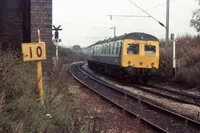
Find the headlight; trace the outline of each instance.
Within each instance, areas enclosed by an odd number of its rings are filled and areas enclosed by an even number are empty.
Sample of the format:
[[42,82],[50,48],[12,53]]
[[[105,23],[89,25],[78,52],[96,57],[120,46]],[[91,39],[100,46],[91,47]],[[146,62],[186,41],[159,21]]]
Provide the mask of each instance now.
[[154,62],[153,63],[152,61],[151,66],[154,67]]

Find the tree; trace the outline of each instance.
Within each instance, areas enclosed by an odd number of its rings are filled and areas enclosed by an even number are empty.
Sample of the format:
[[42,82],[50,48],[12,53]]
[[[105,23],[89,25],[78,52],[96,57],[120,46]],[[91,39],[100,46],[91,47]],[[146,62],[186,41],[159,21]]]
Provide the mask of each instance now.
[[[192,20],[190,21],[190,25],[195,28],[197,32],[200,32],[200,9],[198,9],[194,11],[193,14]],[[200,7],[200,0],[199,0],[198,4],[199,4]]]
[[74,45],[72,48],[73,51],[79,53],[83,52],[82,51],[81,47],[78,45]]

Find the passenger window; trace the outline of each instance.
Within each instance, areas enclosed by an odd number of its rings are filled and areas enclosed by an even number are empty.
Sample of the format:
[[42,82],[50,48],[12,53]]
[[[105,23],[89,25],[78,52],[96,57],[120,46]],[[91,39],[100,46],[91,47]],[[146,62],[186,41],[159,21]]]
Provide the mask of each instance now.
[[100,54],[99,53],[99,49],[97,45],[96,47],[96,55]]
[[110,46],[110,53],[108,54],[112,54],[112,49],[113,43],[111,43]]
[[156,53],[156,47],[152,45],[145,45],[145,55],[155,55]]
[[104,54],[106,54],[106,43],[104,46]]
[[93,49],[93,55],[95,55],[95,51],[96,51],[94,46]]
[[105,54],[105,45],[103,45],[102,50],[102,54]]
[[100,54],[102,55],[103,53],[103,46],[102,44],[100,48],[101,48]]
[[128,44],[127,47],[127,53],[130,54],[139,54],[139,44]]
[[106,48],[106,53],[107,55],[109,51],[109,47],[107,43]]
[[106,54],[106,43],[104,46],[104,54]]
[[116,49],[116,55],[118,55],[119,47],[119,42],[117,42]]
[[111,54],[111,42],[109,45],[109,50],[108,54]]
[[112,45],[112,55],[114,55],[115,47],[116,46],[114,42]]

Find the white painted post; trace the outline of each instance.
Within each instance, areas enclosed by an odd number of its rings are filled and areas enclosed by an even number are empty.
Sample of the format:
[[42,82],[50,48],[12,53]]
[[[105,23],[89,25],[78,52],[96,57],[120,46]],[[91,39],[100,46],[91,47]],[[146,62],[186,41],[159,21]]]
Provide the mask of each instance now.
[[171,34],[171,38],[173,42],[173,76],[177,77],[176,76],[176,49],[175,44],[176,42],[175,41],[174,34]]
[[58,42],[56,45],[56,60],[58,63]]
[[56,53],[55,57],[56,55],[55,60],[55,67],[58,63],[59,57],[58,56],[58,52],[59,40],[58,39],[54,39],[53,42],[56,46],[56,51],[55,55]]

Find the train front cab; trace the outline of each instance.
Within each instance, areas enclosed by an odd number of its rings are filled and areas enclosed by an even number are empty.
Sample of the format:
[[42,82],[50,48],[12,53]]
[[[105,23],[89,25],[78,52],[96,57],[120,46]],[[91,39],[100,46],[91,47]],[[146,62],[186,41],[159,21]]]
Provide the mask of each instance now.
[[145,75],[151,73],[152,70],[154,70],[158,69],[159,65],[159,42],[157,41],[149,41],[139,40],[125,39],[123,43],[122,53],[121,60],[121,66],[124,67],[129,74],[134,74],[132,75],[140,74]]

